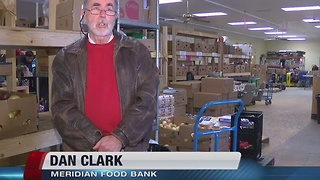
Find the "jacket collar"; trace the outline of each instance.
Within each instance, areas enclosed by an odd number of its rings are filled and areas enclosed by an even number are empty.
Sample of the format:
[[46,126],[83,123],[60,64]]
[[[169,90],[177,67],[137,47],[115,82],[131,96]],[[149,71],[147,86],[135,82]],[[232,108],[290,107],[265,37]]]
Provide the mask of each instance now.
[[[79,54],[82,50],[86,49],[86,43],[88,40],[88,36],[84,36],[84,37],[74,43],[69,47],[71,48],[66,48],[66,53],[77,54]],[[115,49],[120,49],[122,47],[132,47],[132,44],[128,42],[127,38],[124,38],[126,37],[115,30],[113,31],[115,42]]]

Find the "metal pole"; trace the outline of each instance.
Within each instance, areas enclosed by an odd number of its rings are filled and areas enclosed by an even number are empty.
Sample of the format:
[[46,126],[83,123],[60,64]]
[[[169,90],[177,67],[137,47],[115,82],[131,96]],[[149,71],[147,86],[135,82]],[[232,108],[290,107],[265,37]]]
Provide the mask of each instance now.
[[36,2],[36,27],[40,26],[39,25],[39,11],[38,13],[39,9],[39,4],[40,3]]
[[118,1],[117,14],[117,26],[116,24],[117,28],[118,33],[120,30],[120,0],[116,0]]

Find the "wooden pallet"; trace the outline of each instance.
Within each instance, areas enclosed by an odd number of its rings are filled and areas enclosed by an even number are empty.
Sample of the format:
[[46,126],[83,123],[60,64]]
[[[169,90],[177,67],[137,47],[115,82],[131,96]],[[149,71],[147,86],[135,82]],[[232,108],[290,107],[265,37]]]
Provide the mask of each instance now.
[[274,157],[266,156],[264,157],[263,155],[258,161],[261,166],[274,166],[275,162],[275,158]]
[[262,137],[262,143],[269,144],[270,140],[269,137],[263,136]]

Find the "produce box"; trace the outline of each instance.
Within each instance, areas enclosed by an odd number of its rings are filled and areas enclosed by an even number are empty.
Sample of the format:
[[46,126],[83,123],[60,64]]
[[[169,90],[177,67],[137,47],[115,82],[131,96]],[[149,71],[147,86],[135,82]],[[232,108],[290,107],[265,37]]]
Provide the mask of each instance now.
[[159,132],[159,143],[163,145],[176,145],[177,143],[180,126],[186,124],[190,124],[194,123],[194,120],[189,118],[174,116],[174,117],[166,119],[164,119],[160,121]]
[[37,113],[38,107],[36,97],[36,95],[16,92],[8,91],[4,91],[0,90],[0,139],[10,138],[38,131],[38,122]]
[[[188,125],[180,126],[177,145],[179,147],[179,151],[188,149],[193,149],[194,137],[194,127],[193,123]],[[214,151],[214,145],[215,139],[213,135],[211,136],[207,135],[209,136],[200,136],[198,139],[198,151]],[[229,144],[229,137],[230,133],[229,132],[219,133],[218,151],[229,151],[228,142]],[[204,126],[200,126],[199,131],[209,131],[209,129],[208,128]]]

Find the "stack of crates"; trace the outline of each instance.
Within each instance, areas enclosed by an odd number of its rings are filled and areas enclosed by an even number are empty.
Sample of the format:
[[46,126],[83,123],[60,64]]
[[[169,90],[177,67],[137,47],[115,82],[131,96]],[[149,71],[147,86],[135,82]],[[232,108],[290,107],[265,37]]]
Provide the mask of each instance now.
[[[262,148],[262,140],[263,118],[263,112],[261,111],[243,111],[240,116],[238,120],[238,132],[237,147],[237,151],[240,152],[243,158],[253,158],[258,160],[261,156]],[[231,119],[231,126],[233,126],[235,117],[235,115],[233,115]],[[233,132],[231,132],[231,142],[233,142]],[[230,146],[231,150],[232,152],[232,146],[231,148]]]

